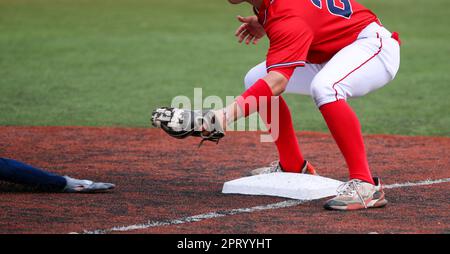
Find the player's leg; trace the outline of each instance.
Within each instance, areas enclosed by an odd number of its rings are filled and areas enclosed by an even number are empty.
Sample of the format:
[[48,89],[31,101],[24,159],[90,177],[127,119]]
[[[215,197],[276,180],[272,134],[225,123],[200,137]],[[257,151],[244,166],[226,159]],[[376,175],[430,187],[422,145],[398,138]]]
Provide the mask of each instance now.
[[[341,193],[341,200],[331,200],[326,207],[333,209],[355,209],[373,206],[380,206],[385,204],[384,195],[380,190],[381,186],[378,180],[373,179],[369,168],[359,121],[356,115],[346,102],[347,98],[362,96],[372,91],[379,89],[388,83],[394,78],[399,66],[399,45],[384,28],[371,29],[372,34],[365,30],[364,36],[359,39],[336,54],[315,77],[311,86],[311,93],[348,165],[351,180]],[[368,197],[369,192],[381,199],[379,203],[371,197],[361,204],[361,196]],[[349,194],[354,194],[353,199],[348,199]],[[347,191],[351,189],[357,192]]]
[[68,192],[93,192],[106,190],[114,188],[114,184],[104,183],[97,183],[87,180],[80,180],[68,177],[69,176],[60,176],[26,164],[12,159],[0,158],[0,180],[29,186],[44,191],[59,192],[63,191]]
[[[310,164],[305,161],[300,149],[293,125],[291,114],[288,106],[282,96],[278,96],[278,108],[274,108],[278,113],[278,134],[275,141],[279,156],[279,165],[273,165],[276,167],[268,167],[255,170],[251,173],[255,174],[275,171],[279,169],[288,172],[306,172],[315,174],[315,170]],[[289,81],[285,91],[286,93],[309,94],[311,81],[318,70],[317,66],[308,65],[305,67],[296,68],[293,75]],[[266,67],[266,63],[263,62],[251,69],[244,78],[246,90],[251,89],[251,87],[261,79],[267,75]],[[267,108],[268,112],[266,117],[261,117],[265,122],[267,126],[271,126],[271,111],[272,107],[268,104]],[[272,127],[268,130],[272,131]]]
[[[313,77],[314,71],[307,68],[296,69],[293,78],[299,82],[289,83],[283,75],[276,72],[267,73],[264,64],[261,64],[251,70],[246,77],[247,90],[232,103],[223,109],[208,112],[204,115],[188,110],[172,108],[159,108],[153,111],[152,116],[152,124],[156,127],[160,127],[170,135],[176,138],[184,138],[188,136],[199,136],[206,140],[210,140],[217,141],[224,136],[223,131],[229,125],[239,119],[247,116],[257,111],[263,120],[269,125],[268,128],[275,140],[279,149],[283,170],[291,172],[313,172],[313,168],[306,163],[301,154],[292,124],[292,121],[289,109],[283,98],[278,96],[283,90],[275,85],[269,85],[270,83],[275,84],[279,82],[283,83],[283,87],[289,87],[288,90],[301,91],[306,94],[309,90],[309,84]],[[278,112],[279,121],[278,126],[283,126],[283,128],[272,128],[276,123],[272,124],[271,118],[272,114],[272,106],[278,105],[280,108],[273,109]]]

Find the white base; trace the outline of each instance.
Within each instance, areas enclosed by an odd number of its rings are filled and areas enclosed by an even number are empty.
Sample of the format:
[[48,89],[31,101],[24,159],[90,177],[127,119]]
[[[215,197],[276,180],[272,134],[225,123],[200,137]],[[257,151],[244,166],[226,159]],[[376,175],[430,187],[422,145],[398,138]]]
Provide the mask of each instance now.
[[229,194],[261,195],[282,197],[303,200],[313,200],[335,195],[338,187],[342,182],[340,181],[324,177],[305,174],[291,173],[271,173],[241,178],[226,182],[223,187],[222,193]]

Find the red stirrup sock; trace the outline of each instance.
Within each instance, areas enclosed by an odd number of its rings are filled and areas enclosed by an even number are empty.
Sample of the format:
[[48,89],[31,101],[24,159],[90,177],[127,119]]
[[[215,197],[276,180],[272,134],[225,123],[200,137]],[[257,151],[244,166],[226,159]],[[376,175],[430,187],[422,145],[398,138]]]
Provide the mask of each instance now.
[[237,98],[236,101],[240,108],[242,113],[243,117],[247,117],[251,114],[255,112],[259,112],[259,107],[261,103],[262,105],[266,104],[266,106],[269,110],[267,112],[270,118],[270,104],[271,100],[270,100],[273,95],[272,91],[268,84],[263,79],[259,79],[259,80]]
[[369,183],[374,184],[369,168],[359,121],[356,115],[344,99],[338,101],[326,104],[320,107],[320,110],[327,124],[330,131],[342,153],[346,161],[350,174],[350,179],[358,179]]
[[284,99],[279,95],[279,130],[278,139],[275,141],[279,155],[280,161],[283,171],[287,172],[300,173],[304,164],[304,158],[301,152],[300,148],[295,132],[293,125],[291,114],[288,106]]
[[[284,172],[290,172],[299,173],[303,167],[304,161],[303,155],[301,153],[300,149],[293,125],[291,115],[288,106],[282,97],[278,97],[279,111],[278,137],[275,141],[279,155],[281,167],[282,166]],[[258,111],[268,127],[270,127],[271,121],[271,98],[273,94],[269,86],[264,80],[260,79],[237,99],[237,102],[245,117],[254,112]],[[264,110],[259,111],[261,106],[264,106]],[[269,129],[270,133],[272,134],[273,130]]]

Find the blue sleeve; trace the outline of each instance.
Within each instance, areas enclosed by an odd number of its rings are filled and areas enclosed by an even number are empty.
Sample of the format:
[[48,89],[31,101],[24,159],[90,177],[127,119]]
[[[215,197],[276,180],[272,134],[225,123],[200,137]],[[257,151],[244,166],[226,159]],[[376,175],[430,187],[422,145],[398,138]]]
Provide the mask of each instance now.
[[43,170],[26,164],[21,162],[9,159],[4,158],[0,158],[0,180],[24,185],[40,189],[46,191],[60,191],[64,189],[66,185],[66,181],[64,177],[51,173],[47,172]]

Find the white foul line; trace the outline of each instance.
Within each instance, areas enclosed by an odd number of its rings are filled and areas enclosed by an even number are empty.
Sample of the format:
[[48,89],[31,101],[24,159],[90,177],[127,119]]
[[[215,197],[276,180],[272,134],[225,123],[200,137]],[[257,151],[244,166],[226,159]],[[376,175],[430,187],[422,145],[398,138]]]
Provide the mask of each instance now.
[[[290,200],[286,201],[247,208],[241,208],[235,209],[201,214],[172,220],[156,221],[149,221],[145,223],[126,226],[119,226],[108,229],[104,229],[89,231],[86,230],[81,233],[88,234],[104,234],[114,232],[124,232],[149,228],[156,227],[166,226],[189,223],[202,221],[204,220],[245,213],[250,213],[260,211],[292,207],[307,202],[311,200]],[[428,180],[416,182],[397,183],[383,186],[386,189],[391,189],[407,187],[422,186],[450,182],[450,178],[443,178],[445,179],[432,180]]]
[[408,187],[421,186],[437,184],[441,183],[445,183],[450,182],[450,178],[442,178],[444,179],[432,180],[431,179],[417,182],[413,182],[399,183],[388,185],[383,186],[383,188],[388,189],[400,188],[404,187]]
[[308,201],[304,200],[290,200],[286,201],[264,205],[247,208],[241,208],[223,211],[214,212],[191,216],[172,220],[158,221],[149,221],[145,223],[127,226],[114,227],[109,229],[103,230],[83,231],[84,234],[103,234],[113,232],[124,232],[134,230],[145,229],[153,227],[157,227],[164,226],[181,224],[201,221],[203,220],[222,217],[244,213],[249,213],[257,211],[269,210],[274,209],[285,208],[299,205]]

